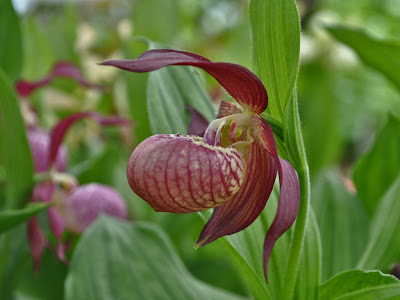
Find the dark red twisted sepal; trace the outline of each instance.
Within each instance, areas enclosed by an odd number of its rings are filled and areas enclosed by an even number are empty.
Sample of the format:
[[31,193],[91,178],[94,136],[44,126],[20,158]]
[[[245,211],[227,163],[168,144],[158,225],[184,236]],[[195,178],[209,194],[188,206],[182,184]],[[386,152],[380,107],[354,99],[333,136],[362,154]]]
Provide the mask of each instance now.
[[211,146],[203,142],[202,138],[190,136],[158,134],[150,137],[142,142],[133,152],[128,162],[127,173],[128,181],[133,191],[152,206],[157,211],[164,211],[178,213],[186,213],[206,210],[220,205],[227,201],[235,195],[242,184],[245,170],[245,163],[236,149]]
[[169,65],[188,65],[200,68],[207,72],[216,79],[227,92],[246,110],[252,111],[258,114],[262,113],[266,108],[268,104],[268,96],[264,86],[257,76],[246,68],[236,64],[221,62],[212,62],[206,58],[196,54],[188,52],[168,49],[160,49],[158,50],[150,50],[143,53],[135,60],[111,60],[100,63],[104,65],[114,66],[128,71],[139,72],[148,72],[156,70]]
[[265,277],[268,283],[267,272],[269,259],[273,248],[277,239],[291,227],[297,217],[300,200],[300,188],[297,175],[291,164],[286,160],[279,158],[275,140],[272,129],[266,121],[260,116],[253,116],[254,128],[258,128],[256,134],[258,141],[268,153],[270,153],[274,159],[278,169],[280,186],[280,193],[277,211],[275,218],[267,233],[264,243],[264,271]]
[[17,92],[20,97],[29,97],[32,92],[41,87],[49,84],[54,78],[59,77],[64,77],[73,79],[79,84],[88,88],[92,88],[102,90],[106,89],[100,85],[94,84],[85,79],[79,68],[71,63],[67,62],[58,62],[47,76],[41,79],[36,81],[32,81],[20,80],[16,83],[15,88]]
[[277,170],[273,157],[266,152],[257,142],[251,144],[248,156],[248,160],[245,178],[241,187],[237,194],[225,204],[215,208],[212,216],[203,229],[196,243],[197,248],[210,243],[220,237],[238,232],[244,229],[254,222],[254,221],[260,214],[264,208],[271,193],[275,181]]
[[104,116],[94,112],[83,112],[74,114],[60,121],[53,129],[51,133],[51,138],[49,156],[49,168],[54,163],[57,156],[58,151],[64,136],[71,125],[77,121],[81,119],[89,117],[97,122],[102,125],[130,125],[130,122],[118,116]]

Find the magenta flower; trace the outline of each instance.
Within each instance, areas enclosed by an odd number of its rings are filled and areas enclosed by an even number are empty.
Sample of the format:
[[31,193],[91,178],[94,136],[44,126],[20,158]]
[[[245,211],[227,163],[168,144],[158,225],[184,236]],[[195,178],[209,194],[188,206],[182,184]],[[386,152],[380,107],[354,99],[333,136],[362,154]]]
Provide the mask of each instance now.
[[145,51],[135,60],[112,60],[101,63],[134,72],[149,72],[171,65],[188,65],[198,67],[211,74],[238,103],[222,102],[216,120],[210,123],[203,138],[195,136],[185,136],[178,134],[161,134],[150,137],[141,143],[133,152],[128,162],[127,177],[132,190],[147,202],[157,211],[180,213],[196,212],[214,208],[212,216],[203,229],[196,243],[197,248],[203,246],[221,237],[241,231],[253,223],[263,210],[271,192],[278,172],[280,182],[280,194],[277,212],[274,220],[266,235],[264,246],[264,271],[266,279],[269,256],[276,241],[293,223],[298,213],[299,201],[299,183],[295,171],[289,162],[279,157],[272,129],[260,115],[266,109],[268,102],[267,92],[261,81],[250,71],[242,66],[230,63],[214,62],[196,54],[166,49]]

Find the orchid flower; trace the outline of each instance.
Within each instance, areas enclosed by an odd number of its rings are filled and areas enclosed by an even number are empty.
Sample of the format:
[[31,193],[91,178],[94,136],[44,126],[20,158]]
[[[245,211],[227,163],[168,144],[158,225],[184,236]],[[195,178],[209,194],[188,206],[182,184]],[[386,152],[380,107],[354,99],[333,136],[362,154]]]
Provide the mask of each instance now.
[[179,213],[198,212],[214,208],[213,214],[203,229],[195,245],[201,247],[223,236],[233,234],[244,229],[254,222],[264,208],[273,188],[277,173],[279,174],[280,194],[276,216],[266,235],[264,245],[264,273],[267,280],[268,261],[275,242],[294,222],[298,212],[300,193],[299,182],[295,171],[289,162],[279,157],[275,140],[271,127],[260,115],[268,106],[268,96],[264,86],[257,76],[243,66],[222,62],[213,62],[202,56],[192,53],[167,49],[145,51],[135,60],[112,60],[101,63],[107,65],[134,72],[149,72],[171,65],[187,65],[201,68],[215,78],[228,93],[236,100],[238,104],[223,101],[220,106],[217,118],[209,124],[203,138],[195,136],[184,136],[180,134],[160,134],[152,136],[143,141],[131,154],[127,168],[128,181],[132,190],[152,206],[157,211]]
[[[35,185],[32,194],[32,203],[41,200],[48,203],[55,203],[47,210],[50,230],[57,241],[56,255],[62,262],[67,262],[65,257],[66,245],[62,240],[62,236],[67,229],[80,234],[89,224],[95,220],[100,213],[105,213],[123,219],[127,218],[127,210],[121,196],[115,191],[103,185],[94,184],[78,187],[77,181],[71,176],[62,172],[66,169],[67,153],[61,143],[68,129],[77,121],[88,117],[103,125],[130,125],[128,121],[116,116],[106,117],[93,112],[84,112],[74,114],[60,121],[53,129],[50,134],[37,128],[28,129],[27,136],[31,150],[36,173],[49,172],[50,178]],[[41,256],[45,247],[49,245],[35,217],[28,221],[28,239],[35,270],[39,269]]]

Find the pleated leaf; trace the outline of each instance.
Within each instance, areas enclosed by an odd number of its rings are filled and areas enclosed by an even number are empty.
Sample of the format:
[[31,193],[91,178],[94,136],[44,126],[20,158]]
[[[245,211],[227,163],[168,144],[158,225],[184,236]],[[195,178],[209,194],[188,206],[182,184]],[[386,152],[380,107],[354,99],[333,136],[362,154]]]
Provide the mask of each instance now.
[[278,1],[266,0],[250,0],[250,17],[253,39],[253,63],[256,73],[264,84],[269,96],[269,110],[273,116],[283,121],[285,115],[286,107],[289,101],[297,76],[299,65],[300,37],[300,28],[299,17],[295,1],[291,0]]
[[400,191],[400,176],[399,176],[388,191],[383,197],[380,202],[375,215],[371,222],[369,240],[365,251],[358,265],[359,268],[368,269],[378,269],[386,271],[396,262],[400,262],[400,203],[399,199]]
[[400,68],[400,41],[392,40],[385,40],[373,38],[365,30],[354,28],[349,28],[342,26],[332,26],[326,28],[336,39],[352,48],[359,56],[362,61],[367,65],[380,72],[396,86],[400,91],[400,78],[398,75],[398,71]]
[[335,299],[380,299],[398,299],[396,298],[390,298],[396,296],[400,296],[400,282],[393,276],[384,274],[378,271],[351,270],[339,274],[332,278],[321,286],[320,293],[320,299],[332,300]]
[[243,298],[201,282],[192,276],[183,265],[165,234],[158,228],[152,225],[144,223],[133,224],[106,217],[101,217],[83,235],[74,253],[65,287],[65,300],[80,299],[93,300],[112,299],[141,299],[146,300],[161,299],[182,300],[213,299],[217,300],[231,299],[238,300]]

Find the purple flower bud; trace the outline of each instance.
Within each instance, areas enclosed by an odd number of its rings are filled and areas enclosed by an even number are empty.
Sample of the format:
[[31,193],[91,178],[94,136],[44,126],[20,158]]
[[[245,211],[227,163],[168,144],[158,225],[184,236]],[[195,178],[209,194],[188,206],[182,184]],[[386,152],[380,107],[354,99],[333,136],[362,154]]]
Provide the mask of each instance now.
[[124,201],[118,192],[106,185],[91,183],[78,187],[72,191],[64,201],[58,205],[58,209],[65,219],[67,228],[76,233],[80,234],[102,213],[122,219],[127,219],[127,209]]
[[[38,129],[28,129],[27,134],[28,141],[31,149],[32,157],[34,165],[35,172],[43,172],[48,171],[49,167],[49,163],[50,135],[46,132],[42,130]],[[66,166],[67,160],[67,154],[66,150],[63,146],[59,149],[55,164],[58,171],[64,171]]]

